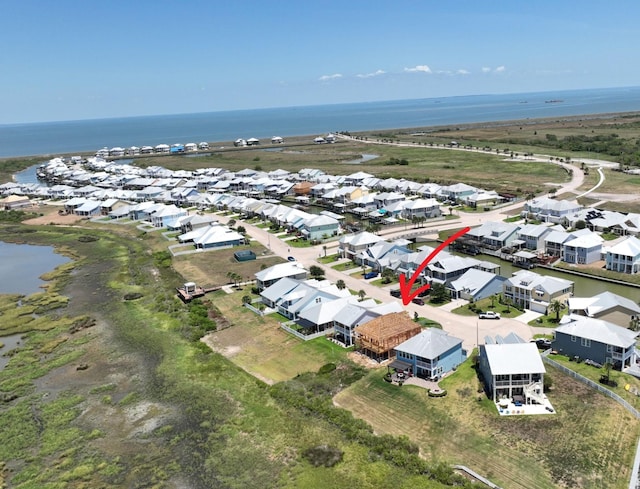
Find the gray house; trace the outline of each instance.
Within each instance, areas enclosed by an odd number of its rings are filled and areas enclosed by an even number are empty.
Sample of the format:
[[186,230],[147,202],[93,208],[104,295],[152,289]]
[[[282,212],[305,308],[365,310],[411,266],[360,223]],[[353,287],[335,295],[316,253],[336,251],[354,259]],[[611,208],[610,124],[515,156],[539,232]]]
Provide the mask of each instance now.
[[635,350],[636,339],[640,332],[630,330],[602,320],[588,317],[570,314],[562,318],[561,325],[555,331],[555,338],[553,342],[553,349],[571,357],[577,356],[583,359],[588,359],[601,364],[610,363],[617,369],[621,370],[634,364],[636,359]]
[[480,345],[479,354],[479,367],[488,393],[495,403],[502,399],[519,400],[527,404],[535,403],[540,404],[545,404],[546,398],[543,393],[543,385],[545,368],[535,343],[526,342],[511,332],[507,337],[486,338],[486,345]]
[[473,301],[480,300],[502,292],[503,283],[507,278],[488,272],[473,268],[468,270],[459,278],[453,281],[448,285],[453,299],[463,299]]

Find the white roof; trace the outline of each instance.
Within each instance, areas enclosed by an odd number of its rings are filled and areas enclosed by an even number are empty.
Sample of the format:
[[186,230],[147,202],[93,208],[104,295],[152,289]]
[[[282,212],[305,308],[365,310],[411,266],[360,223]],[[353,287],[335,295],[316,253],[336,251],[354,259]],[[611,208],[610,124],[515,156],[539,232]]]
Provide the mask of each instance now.
[[603,320],[582,316],[570,314],[562,318],[561,325],[555,331],[555,332],[587,339],[607,345],[611,345],[623,348],[628,348],[634,345],[637,337],[640,333],[628,329]]
[[286,277],[295,276],[306,271],[299,262],[288,262],[286,263],[281,263],[260,271],[255,274],[257,280],[264,282],[272,280],[275,280]]
[[434,359],[450,350],[456,346],[462,343],[461,339],[451,336],[447,333],[437,328],[429,328],[422,331],[417,335],[405,341],[396,347],[395,350],[414,355],[418,357],[429,359]]
[[545,368],[535,343],[505,343],[501,344],[485,344],[484,348],[492,375],[504,375],[538,373],[542,373],[546,372]]

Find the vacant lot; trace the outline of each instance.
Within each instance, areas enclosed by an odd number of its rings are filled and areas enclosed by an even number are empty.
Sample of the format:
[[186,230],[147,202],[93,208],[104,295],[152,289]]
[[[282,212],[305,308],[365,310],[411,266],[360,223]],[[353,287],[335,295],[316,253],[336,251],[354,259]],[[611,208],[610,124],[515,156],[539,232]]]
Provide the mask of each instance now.
[[[200,285],[207,287],[226,284],[231,282],[227,274],[232,271],[242,277],[242,281],[251,281],[255,279],[254,275],[262,269],[272,266],[278,263],[283,263],[284,259],[268,253],[267,249],[258,244],[250,246],[244,246],[218,250],[213,250],[181,255],[174,257],[172,262],[175,269],[188,281],[193,281]],[[238,262],[234,257],[235,252],[244,249],[250,249],[256,253],[258,259],[252,261]]]
[[421,451],[427,458],[464,464],[485,475],[502,487],[515,488],[599,487],[624,488],[628,485],[636,443],[640,432],[640,423],[616,403],[555,371],[549,372],[555,382],[549,397],[557,411],[555,415],[500,417],[485,396],[477,393],[478,381],[468,362],[440,385],[449,392],[445,398],[429,398],[424,390],[413,386],[400,387],[386,383],[382,378],[386,369],[377,370],[336,396],[335,402],[371,424],[378,433],[406,434],[420,446]]
[[304,342],[280,329],[281,316],[273,315],[262,317],[242,306],[243,290],[231,294],[217,292],[208,297],[233,326],[208,335],[204,339],[205,343],[231,360],[246,371],[269,384],[290,379],[301,373],[317,371],[323,364],[346,358],[346,351],[324,338]]

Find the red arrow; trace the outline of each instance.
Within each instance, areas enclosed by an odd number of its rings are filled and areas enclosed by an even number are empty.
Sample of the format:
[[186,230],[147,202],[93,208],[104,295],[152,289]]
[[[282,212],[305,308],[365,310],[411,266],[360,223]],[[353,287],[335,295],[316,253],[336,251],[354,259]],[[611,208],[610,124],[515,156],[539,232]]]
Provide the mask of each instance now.
[[437,255],[451,243],[469,231],[471,227],[467,227],[457,232],[446,240],[435,249],[422,263],[415,271],[408,282],[407,284],[404,273],[399,276],[400,289],[402,300],[404,305],[408,304],[420,293],[429,289],[430,289],[431,285],[427,284],[417,289],[415,292],[411,293],[411,289],[419,275],[430,262]]

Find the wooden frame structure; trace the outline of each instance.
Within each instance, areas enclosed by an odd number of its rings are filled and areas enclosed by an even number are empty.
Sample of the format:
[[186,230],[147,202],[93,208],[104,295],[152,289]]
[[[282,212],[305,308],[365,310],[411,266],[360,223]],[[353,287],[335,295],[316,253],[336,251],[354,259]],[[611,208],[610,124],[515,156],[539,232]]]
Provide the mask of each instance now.
[[416,335],[422,330],[421,325],[413,321],[406,312],[399,312],[381,316],[355,328],[356,344],[356,349],[366,355],[377,361],[385,360],[393,357],[394,348],[403,342]]

